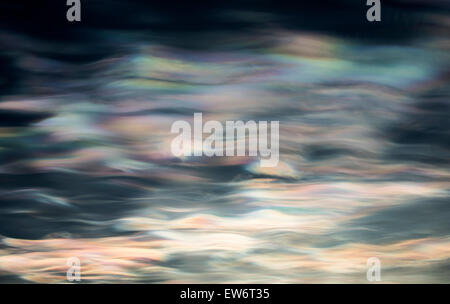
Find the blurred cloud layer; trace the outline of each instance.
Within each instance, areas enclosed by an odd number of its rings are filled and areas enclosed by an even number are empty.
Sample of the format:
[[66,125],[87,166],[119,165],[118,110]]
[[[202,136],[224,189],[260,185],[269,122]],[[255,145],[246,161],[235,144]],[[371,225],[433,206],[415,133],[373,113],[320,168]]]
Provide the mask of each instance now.
[[[80,25],[65,23],[65,5],[49,10],[50,2],[32,4],[33,14],[21,6],[7,1],[3,4],[0,37],[0,282],[66,282],[67,258],[78,257],[82,264],[82,281],[90,283],[132,282],[162,283],[366,283],[366,259],[378,256],[382,265],[382,280],[386,283],[450,283],[450,133],[449,71],[450,23],[445,2],[415,1],[415,7],[404,6],[405,1],[386,1],[380,26],[365,22],[365,5],[353,6],[348,0],[335,4],[287,6],[271,7],[263,1],[258,9],[234,4],[200,10],[186,6],[186,14],[176,13],[161,5],[153,9],[138,1],[107,1],[90,1]],[[177,120],[193,120],[193,112],[202,112],[204,120],[280,120],[280,162],[277,168],[260,168],[258,159],[248,157],[174,158],[171,153],[170,125]],[[122,18],[112,19],[119,9]]]

